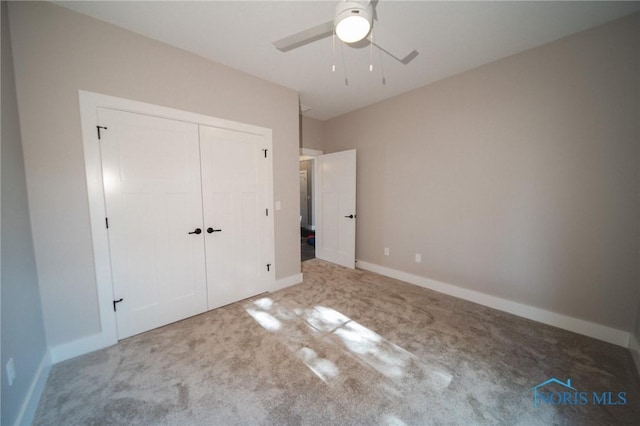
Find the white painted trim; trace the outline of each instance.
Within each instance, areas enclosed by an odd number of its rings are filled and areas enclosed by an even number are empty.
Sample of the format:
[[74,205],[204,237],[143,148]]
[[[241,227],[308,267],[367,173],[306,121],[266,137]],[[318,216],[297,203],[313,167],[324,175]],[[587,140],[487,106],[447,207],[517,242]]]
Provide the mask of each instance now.
[[56,346],[50,348],[52,364],[54,364],[91,352],[113,345],[117,343],[117,337],[114,342],[106,333],[98,333]]
[[[87,343],[103,339],[110,344],[117,343],[116,317],[112,307],[113,295],[108,236],[104,224],[106,208],[103,189],[101,156],[95,126],[99,124],[97,107],[109,101],[97,95],[79,90],[79,99],[85,168],[87,183],[94,263],[96,274],[96,286],[101,329],[98,337],[93,336],[55,347],[51,349],[52,359],[54,363],[98,349]],[[78,352],[80,348],[85,352]]]
[[[237,131],[263,136],[270,149],[273,138],[271,129],[251,125],[131,100],[79,90],[79,104],[80,110],[91,229],[101,330],[96,334],[51,348],[52,359],[54,363],[115,344],[118,340],[115,314],[113,310],[113,294],[108,235],[104,225],[106,210],[102,178],[102,165],[96,127],[99,123],[98,108],[109,108],[128,112],[148,115],[202,125]],[[273,184],[270,179],[267,203],[273,205]],[[270,234],[272,252],[275,256],[273,225]],[[272,164],[270,160],[267,171],[272,177]],[[274,220],[272,215],[270,218],[272,225]]]
[[490,295],[405,272],[359,260],[355,263],[357,268],[373,272],[442,293],[476,303],[502,311],[580,334],[628,348],[630,333],[599,324],[560,314]]
[[276,280],[273,287],[270,290],[270,292],[274,292],[278,290],[298,284],[303,282],[303,273],[299,273],[294,275]]
[[316,156],[324,154],[322,150],[318,150],[306,148],[300,148],[300,155],[303,156],[309,156],[313,157]]
[[35,416],[51,367],[51,359],[49,351],[48,349],[44,354],[29,388],[16,419],[15,425],[31,425]]
[[[316,161],[316,156],[321,155],[323,151],[317,150],[312,150],[304,148],[300,148],[301,155],[299,161],[310,160],[311,168],[311,177],[312,182],[311,195],[311,216],[313,224],[308,225],[306,228],[315,231],[316,227],[315,225],[316,217],[316,191],[317,189],[316,184],[317,174]],[[313,152],[313,155],[302,155],[303,152]]]
[[640,375],[640,343],[636,337],[632,332],[630,335],[629,349],[631,353],[633,359],[635,363],[636,369],[639,375]]

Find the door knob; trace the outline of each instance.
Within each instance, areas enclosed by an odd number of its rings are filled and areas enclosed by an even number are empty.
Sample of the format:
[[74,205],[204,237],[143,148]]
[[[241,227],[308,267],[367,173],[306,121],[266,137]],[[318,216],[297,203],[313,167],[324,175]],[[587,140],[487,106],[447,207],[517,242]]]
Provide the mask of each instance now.
[[346,216],[345,217],[345,218],[349,218],[352,219],[356,217],[355,215],[351,214]]
[[208,228],[207,229],[207,233],[220,232],[223,230],[221,229],[214,229],[210,227]]
[[189,234],[201,234],[202,232],[203,231],[199,228],[197,228],[193,231],[188,233]]

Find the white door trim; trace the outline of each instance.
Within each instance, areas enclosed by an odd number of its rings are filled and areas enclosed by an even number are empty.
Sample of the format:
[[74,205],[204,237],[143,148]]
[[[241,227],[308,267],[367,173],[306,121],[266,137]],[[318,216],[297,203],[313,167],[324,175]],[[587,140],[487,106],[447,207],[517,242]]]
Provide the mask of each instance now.
[[[309,176],[308,175],[307,170],[299,170],[299,178],[302,178],[304,175],[305,182],[305,186],[304,191],[300,190],[300,192],[304,192],[304,208],[302,204],[302,198],[300,201],[300,214],[301,219],[300,222],[300,227],[304,227],[305,229],[309,229],[309,210],[308,206],[309,202],[308,187],[307,189],[308,184],[308,180]],[[304,209],[307,214],[302,214]]]
[[300,160],[305,160],[312,159],[312,158],[323,154],[324,153],[322,150],[318,150],[305,148],[300,148],[300,154],[299,152]]
[[[96,271],[96,286],[101,329],[99,333],[52,348],[52,357],[54,363],[117,343],[116,319],[113,309],[112,279],[109,252],[109,243],[105,225],[106,210],[102,179],[102,167],[96,127],[98,120],[97,112],[98,107],[111,108],[134,113],[138,113],[187,122],[233,130],[264,136],[266,140],[272,142],[272,130],[256,126],[136,101],[79,90],[79,101],[86,176],[95,271]],[[271,184],[268,202],[273,203],[273,189]],[[270,215],[272,222],[274,215]]]

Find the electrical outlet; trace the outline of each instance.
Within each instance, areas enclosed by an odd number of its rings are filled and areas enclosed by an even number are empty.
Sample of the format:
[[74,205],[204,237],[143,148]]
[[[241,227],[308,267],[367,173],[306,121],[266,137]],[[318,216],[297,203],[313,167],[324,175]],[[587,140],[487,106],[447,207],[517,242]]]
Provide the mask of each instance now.
[[390,251],[388,247],[387,249],[385,246],[384,250],[384,254],[385,256],[389,256]]
[[415,262],[417,263],[421,263],[421,254],[416,253],[415,256]]
[[14,382],[16,377],[14,361],[11,357],[6,364],[6,368],[7,378],[9,386],[12,386]]

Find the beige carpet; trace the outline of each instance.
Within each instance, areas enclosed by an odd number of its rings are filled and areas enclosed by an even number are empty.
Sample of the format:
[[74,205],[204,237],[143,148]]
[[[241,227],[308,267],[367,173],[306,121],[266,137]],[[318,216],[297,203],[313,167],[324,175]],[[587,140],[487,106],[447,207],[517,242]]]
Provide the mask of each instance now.
[[[290,425],[517,424],[640,424],[640,383],[628,350],[363,271],[345,269],[316,259],[303,263],[304,283],[272,294],[263,295],[121,341],[118,345],[54,365],[34,420],[36,425],[221,425],[248,424]],[[554,377],[588,396],[587,405],[534,405],[532,387]],[[626,405],[593,404],[591,393],[613,392],[613,403],[619,392],[625,392]],[[566,390],[556,383],[545,387],[549,394]]]

